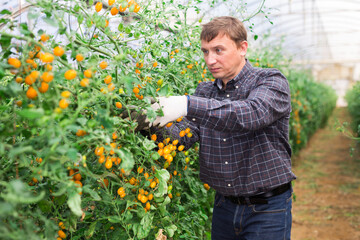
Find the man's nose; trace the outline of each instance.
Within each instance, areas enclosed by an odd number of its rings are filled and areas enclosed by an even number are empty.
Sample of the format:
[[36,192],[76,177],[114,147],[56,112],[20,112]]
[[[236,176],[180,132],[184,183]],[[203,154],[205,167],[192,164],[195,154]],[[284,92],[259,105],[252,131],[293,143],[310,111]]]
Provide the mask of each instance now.
[[216,61],[216,56],[212,53],[210,51],[206,59],[207,66],[208,65],[213,65],[215,64],[217,60]]

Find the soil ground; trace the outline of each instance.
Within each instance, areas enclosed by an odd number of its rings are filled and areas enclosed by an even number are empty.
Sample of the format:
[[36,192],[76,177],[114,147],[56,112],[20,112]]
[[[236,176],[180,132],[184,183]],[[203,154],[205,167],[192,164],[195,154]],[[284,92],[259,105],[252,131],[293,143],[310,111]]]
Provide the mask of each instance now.
[[346,108],[336,108],[326,127],[317,131],[311,138],[306,147],[297,156],[293,157],[293,170],[298,179],[294,181],[294,191],[296,200],[293,203],[293,213],[292,240],[360,240],[360,155],[356,149],[352,154],[351,148],[356,147],[354,141],[347,137],[342,133],[336,130],[336,122],[351,122]]

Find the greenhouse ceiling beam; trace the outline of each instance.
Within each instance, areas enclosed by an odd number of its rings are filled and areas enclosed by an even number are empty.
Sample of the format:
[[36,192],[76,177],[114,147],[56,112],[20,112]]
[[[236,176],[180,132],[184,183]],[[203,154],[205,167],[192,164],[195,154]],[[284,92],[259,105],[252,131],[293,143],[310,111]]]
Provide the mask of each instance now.
[[352,59],[334,60],[305,60],[307,61],[295,60],[291,61],[291,64],[294,65],[306,65],[311,64],[309,65],[314,65],[319,64],[317,65],[334,64],[339,64],[360,63],[360,58],[354,58],[356,59]]
[[[333,30],[328,31],[320,30],[316,31],[311,33],[311,34],[315,34],[319,35],[324,34],[352,34],[358,32],[360,32],[360,29],[349,29],[343,30],[335,29]],[[286,32],[286,34],[293,36],[305,36],[308,34],[305,34],[294,31],[295,32]],[[284,36],[285,32],[283,33],[273,33],[270,35],[274,36],[278,36],[276,35],[283,36]]]
[[[291,0],[291,1],[287,1],[284,3],[279,4],[272,6],[268,6],[265,2],[265,7],[272,9],[279,8],[283,6],[289,6],[289,2],[293,5],[300,4],[305,4],[304,0]],[[344,3],[344,2],[348,3],[357,4],[360,6],[360,2],[357,2],[353,0],[343,0],[340,2]],[[338,3],[341,1],[337,0],[326,0],[327,4],[329,2],[334,2]],[[316,2],[322,2],[317,0],[312,0],[311,4],[316,4]],[[308,2],[307,2],[308,4],[310,3]]]
[[[305,27],[303,23],[303,19],[296,18],[294,19],[285,19],[281,20],[279,19],[278,18],[279,22],[275,22],[278,20],[274,20],[275,24],[267,26],[261,29],[262,31],[266,31],[274,29],[282,28],[284,29],[293,28],[293,26],[301,26],[302,28],[306,28]],[[355,27],[354,22],[360,22],[360,15],[353,18],[349,18],[337,20],[338,19],[333,18],[330,20],[326,22],[329,23],[334,23],[331,25],[339,26],[339,28],[343,29],[344,25],[351,26]],[[258,23],[255,23],[255,29],[259,29],[260,26],[270,22],[266,21],[268,20],[265,20]],[[313,22],[307,21],[306,25],[310,25],[311,26],[316,25],[320,25],[323,27],[324,23],[323,25],[321,22]],[[318,19],[318,21],[321,21],[321,19]]]
[[298,15],[311,14],[333,14],[341,13],[356,12],[360,12],[360,9],[340,9],[338,10],[319,11],[306,11],[298,12],[280,13],[277,14],[275,13],[270,14],[270,18],[272,16],[277,16],[275,17],[282,16]]

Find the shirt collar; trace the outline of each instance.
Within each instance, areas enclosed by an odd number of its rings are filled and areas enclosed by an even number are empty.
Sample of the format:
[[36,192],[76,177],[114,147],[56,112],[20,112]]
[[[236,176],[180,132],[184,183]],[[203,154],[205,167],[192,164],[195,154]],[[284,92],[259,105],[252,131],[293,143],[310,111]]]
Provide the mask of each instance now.
[[[226,84],[230,85],[228,84],[234,84],[236,83],[250,72],[253,67],[252,66],[248,60],[249,59],[245,59],[246,61],[244,66],[238,75],[237,75]],[[219,88],[221,91],[223,88],[222,79],[215,79],[214,83],[213,84]]]

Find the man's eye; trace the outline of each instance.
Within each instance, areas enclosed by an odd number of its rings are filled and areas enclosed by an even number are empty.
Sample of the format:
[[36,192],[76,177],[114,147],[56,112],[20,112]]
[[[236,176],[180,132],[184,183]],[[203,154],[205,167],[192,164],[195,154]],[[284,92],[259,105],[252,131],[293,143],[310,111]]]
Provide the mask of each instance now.
[[218,53],[222,51],[221,49],[216,49],[216,53],[217,51]]
[[203,50],[203,53],[206,54],[209,52],[207,50]]

